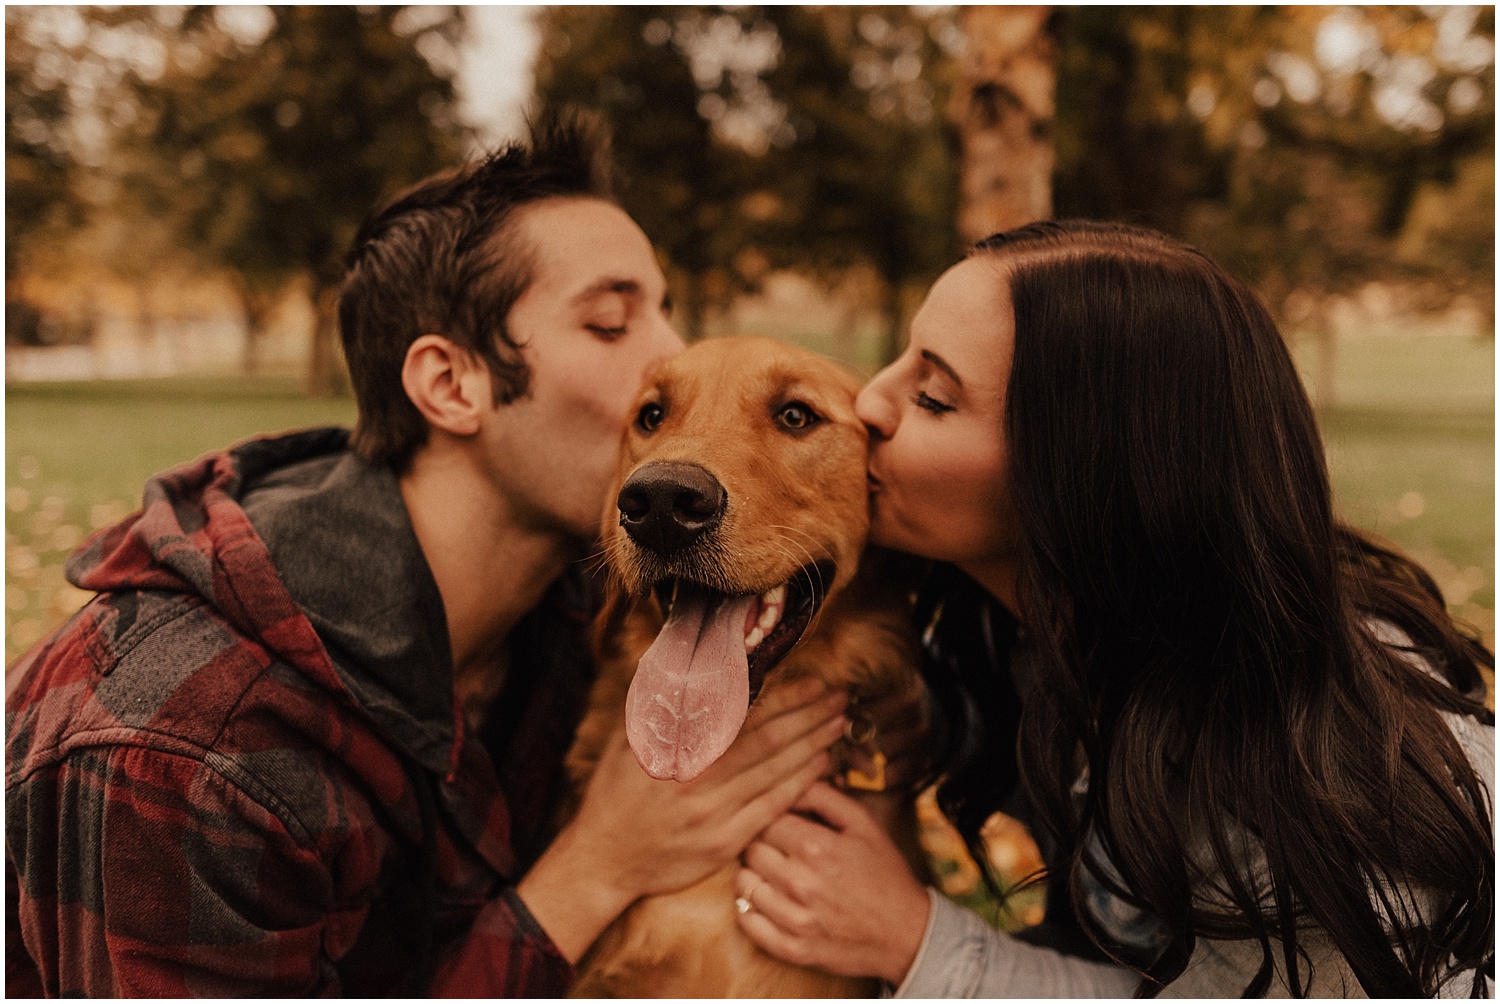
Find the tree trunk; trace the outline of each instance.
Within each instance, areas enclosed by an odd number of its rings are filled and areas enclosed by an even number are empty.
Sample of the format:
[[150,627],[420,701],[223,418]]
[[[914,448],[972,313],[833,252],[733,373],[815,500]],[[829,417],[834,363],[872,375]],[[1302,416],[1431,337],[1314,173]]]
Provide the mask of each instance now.
[[1056,82],[1056,44],[1048,24],[1053,9],[1048,6],[971,6],[963,8],[962,22],[968,44],[959,81],[954,91],[949,113],[959,130],[961,146],[958,228],[963,241],[974,242],[999,231],[1050,217],[1052,210],[1053,134]]
[[242,358],[242,373],[246,376],[255,376],[259,370],[268,321],[275,302],[274,294],[250,287],[248,283],[241,282],[237,289],[245,318],[246,332]]
[[1317,342],[1318,356],[1316,389],[1313,394],[1314,403],[1318,409],[1330,409],[1338,404],[1337,379],[1338,349],[1337,331],[1325,297],[1312,314],[1312,327]]
[[173,332],[179,344],[167,345],[165,352],[159,351],[162,334],[158,316],[154,306],[150,289],[144,280],[138,279],[132,283],[136,308],[135,325],[135,352],[138,362],[145,360],[150,368],[149,375],[160,375],[157,370],[163,357],[167,358],[169,370],[180,365],[181,356],[180,331]]
[[321,397],[341,396],[349,392],[349,382],[343,359],[339,338],[337,315],[339,288],[338,284],[320,284],[314,286],[312,295],[316,313],[316,318],[311,342],[306,390],[310,396]]

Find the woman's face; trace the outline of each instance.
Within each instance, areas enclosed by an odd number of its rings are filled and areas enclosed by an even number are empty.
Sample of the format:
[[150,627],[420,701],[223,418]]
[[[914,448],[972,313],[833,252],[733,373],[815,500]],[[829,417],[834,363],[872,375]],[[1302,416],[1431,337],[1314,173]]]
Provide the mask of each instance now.
[[884,546],[956,564],[995,593],[990,577],[999,571],[1014,580],[1015,521],[1009,500],[1004,432],[1005,390],[1011,365],[1015,325],[1006,281],[995,259],[979,255],[959,263],[938,279],[912,322],[909,345],[902,356],[875,376],[859,394],[855,411],[871,430],[869,468],[873,542]]

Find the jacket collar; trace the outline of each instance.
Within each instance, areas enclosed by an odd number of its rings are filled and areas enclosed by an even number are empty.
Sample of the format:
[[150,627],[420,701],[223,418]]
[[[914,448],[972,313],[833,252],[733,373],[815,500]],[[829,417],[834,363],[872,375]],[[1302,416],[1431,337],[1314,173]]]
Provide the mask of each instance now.
[[442,599],[413,529],[395,474],[386,464],[368,464],[346,450],[301,457],[288,464],[278,464],[274,440],[251,443],[232,451],[243,479],[239,500],[288,592],[321,638],[340,680],[386,738],[426,768],[441,775],[449,770],[457,737],[454,716],[452,660]]

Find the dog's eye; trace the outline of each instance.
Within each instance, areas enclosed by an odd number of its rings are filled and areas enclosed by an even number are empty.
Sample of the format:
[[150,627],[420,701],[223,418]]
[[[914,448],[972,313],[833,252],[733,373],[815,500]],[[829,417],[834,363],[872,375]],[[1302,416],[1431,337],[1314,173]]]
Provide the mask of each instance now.
[[659,427],[664,416],[664,411],[660,404],[653,402],[643,405],[636,418],[636,426],[644,432],[653,432]]
[[782,406],[776,414],[776,419],[780,425],[789,430],[801,430],[809,427],[816,423],[818,417],[809,406],[801,402],[795,401]]

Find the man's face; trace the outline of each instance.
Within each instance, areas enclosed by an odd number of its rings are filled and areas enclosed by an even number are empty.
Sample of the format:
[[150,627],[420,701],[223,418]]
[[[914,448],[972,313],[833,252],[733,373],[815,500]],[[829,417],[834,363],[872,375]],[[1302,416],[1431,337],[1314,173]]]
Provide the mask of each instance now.
[[683,342],[667,320],[667,286],[648,238],[627,214],[609,202],[584,198],[557,198],[523,208],[512,235],[533,254],[532,282],[508,313],[508,329],[530,368],[529,393],[493,411],[483,430],[490,476],[523,525],[547,533],[560,532],[589,540],[597,534],[609,487],[618,467],[621,439],[647,375],[663,360],[683,350]]

